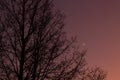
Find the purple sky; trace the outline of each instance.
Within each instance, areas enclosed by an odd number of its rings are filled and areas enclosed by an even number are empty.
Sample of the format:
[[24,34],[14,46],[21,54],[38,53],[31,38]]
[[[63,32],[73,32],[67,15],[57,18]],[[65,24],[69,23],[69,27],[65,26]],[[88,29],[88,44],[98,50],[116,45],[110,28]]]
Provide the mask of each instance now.
[[80,44],[85,43],[87,48],[88,48],[87,57],[87,61],[90,66],[98,65],[99,66],[108,71],[108,80],[120,80],[119,73],[120,75],[120,0],[55,0],[55,4],[58,9],[65,13],[66,17],[65,24],[66,24],[65,29],[67,30],[67,34],[70,36],[78,36],[78,44]]

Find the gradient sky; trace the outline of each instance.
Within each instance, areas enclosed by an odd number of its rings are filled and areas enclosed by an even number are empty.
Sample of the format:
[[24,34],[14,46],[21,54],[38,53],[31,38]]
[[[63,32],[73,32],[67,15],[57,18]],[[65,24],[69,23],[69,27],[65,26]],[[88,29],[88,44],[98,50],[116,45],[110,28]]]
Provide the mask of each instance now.
[[120,80],[120,0],[55,0],[55,4],[58,9],[65,13],[66,17],[65,24],[66,24],[65,29],[67,30],[67,34],[70,36],[77,36],[78,38],[78,44],[80,44],[85,43],[87,48],[88,48],[87,55],[87,61],[90,66],[94,66],[95,65],[99,66],[108,71],[108,77],[107,75],[108,80]]

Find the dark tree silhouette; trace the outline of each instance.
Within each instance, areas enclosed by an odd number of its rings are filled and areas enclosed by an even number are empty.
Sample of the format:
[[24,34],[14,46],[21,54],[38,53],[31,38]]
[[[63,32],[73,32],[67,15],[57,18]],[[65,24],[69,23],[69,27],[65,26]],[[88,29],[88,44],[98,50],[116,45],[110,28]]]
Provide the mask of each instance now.
[[106,74],[107,74],[104,70],[99,67],[94,67],[96,68],[92,68],[90,69],[88,68],[82,77],[81,80],[106,80]]
[[63,21],[64,19],[64,15],[59,11],[55,11],[53,3],[52,5],[52,0],[0,0],[0,80],[71,80],[75,79],[76,76],[83,73],[84,71],[84,67],[86,63],[85,60],[85,55],[86,51],[80,52],[72,46],[75,40],[76,39],[68,40],[66,38],[66,37],[65,33],[63,29],[64,25]]

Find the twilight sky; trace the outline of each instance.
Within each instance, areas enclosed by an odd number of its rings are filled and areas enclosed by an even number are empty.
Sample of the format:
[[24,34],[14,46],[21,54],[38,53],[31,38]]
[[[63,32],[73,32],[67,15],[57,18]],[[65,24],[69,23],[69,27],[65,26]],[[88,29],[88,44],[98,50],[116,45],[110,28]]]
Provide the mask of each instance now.
[[67,30],[67,34],[70,36],[77,36],[78,38],[78,42],[81,46],[82,43],[86,44],[87,49],[88,47],[87,56],[87,61],[90,66],[94,66],[95,65],[99,66],[108,71],[108,77],[107,75],[108,80],[120,80],[120,41],[120,0],[55,0],[55,6],[63,12],[64,12],[66,16],[65,25],[66,23],[65,29]]

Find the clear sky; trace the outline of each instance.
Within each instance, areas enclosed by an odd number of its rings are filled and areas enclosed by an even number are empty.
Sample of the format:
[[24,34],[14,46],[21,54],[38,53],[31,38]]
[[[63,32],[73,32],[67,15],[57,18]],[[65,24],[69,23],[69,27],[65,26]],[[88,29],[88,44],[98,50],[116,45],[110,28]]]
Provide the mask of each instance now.
[[97,65],[103,68],[108,71],[108,77],[107,75],[108,80],[120,80],[120,0],[55,0],[55,3],[56,7],[66,14],[66,18],[65,23],[66,24],[65,29],[66,29],[69,36],[78,36],[78,43],[80,44],[84,43],[88,49],[87,54],[87,60],[88,64],[92,66]]

